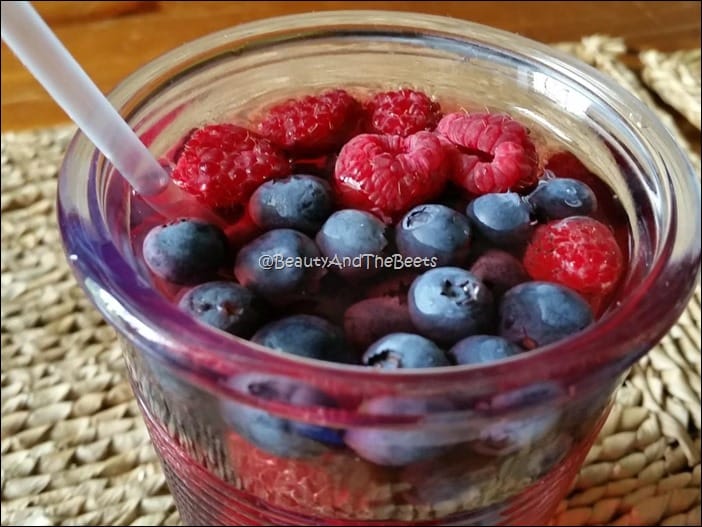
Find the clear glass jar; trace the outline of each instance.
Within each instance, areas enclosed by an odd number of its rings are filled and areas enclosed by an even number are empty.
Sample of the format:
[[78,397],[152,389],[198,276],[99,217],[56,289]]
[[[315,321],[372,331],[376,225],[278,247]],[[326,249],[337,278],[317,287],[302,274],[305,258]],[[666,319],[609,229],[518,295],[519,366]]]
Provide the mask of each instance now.
[[[270,19],[237,27],[188,43],[138,70],[111,93],[111,100],[156,155],[163,157],[194,127],[228,119],[243,123],[265,102],[327,87],[366,89],[411,85],[447,101],[469,101],[490,109],[507,111],[579,157],[614,190],[625,212],[631,236],[628,270],[614,307],[591,328],[568,340],[492,365],[388,372],[277,355],[248,342],[211,331],[187,317],[153,288],[132,241],[148,225],[150,210],[80,132],[67,152],[59,179],[59,220],[67,257],[80,284],[122,340],[130,379],[184,523],[195,525],[437,524],[446,525],[545,523],[568,490],[609,409],[610,399],[627,369],[663,336],[685,307],[700,272],[700,190],[691,166],[664,127],[640,102],[598,72],[549,47],[503,32],[458,20],[408,13],[339,11]],[[387,448],[426,452],[405,466],[384,467],[361,459],[337,440],[350,431],[360,431]],[[422,399],[432,411],[410,415],[388,412],[371,415],[358,410],[364,401],[382,396]],[[335,407],[266,398],[267,390],[301,389],[335,398]],[[447,410],[445,400],[459,401]]]

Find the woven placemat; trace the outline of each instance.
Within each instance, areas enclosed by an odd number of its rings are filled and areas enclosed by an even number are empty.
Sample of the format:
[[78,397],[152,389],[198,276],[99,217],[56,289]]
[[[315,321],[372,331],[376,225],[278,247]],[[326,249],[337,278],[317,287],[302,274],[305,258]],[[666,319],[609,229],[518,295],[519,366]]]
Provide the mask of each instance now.
[[644,66],[642,73],[642,77],[645,83],[659,94],[664,101],[684,115],[697,129],[701,129],[701,112],[700,99],[701,87],[700,80],[701,58],[700,49],[681,51],[669,54],[662,53],[654,50],[650,50],[640,53],[640,59]]
[[[55,219],[56,171],[74,127],[62,127],[24,133],[10,133],[2,135],[2,265],[2,311],[1,334],[2,358],[2,525],[178,525],[179,518],[125,376],[122,356],[114,335],[77,286],[64,260]],[[552,525],[700,525],[700,294],[699,289],[684,315],[663,341],[633,368],[617,395],[617,402],[570,493],[554,517]],[[627,50],[621,40],[597,36],[562,46],[614,77],[653,108],[685,146],[673,117],[658,106],[642,81],[616,58]],[[661,81],[671,69],[665,60],[656,60],[646,59],[649,84],[655,91],[669,85]],[[699,156],[688,148],[693,163],[699,168]],[[696,105],[699,110],[699,73],[697,69]]]

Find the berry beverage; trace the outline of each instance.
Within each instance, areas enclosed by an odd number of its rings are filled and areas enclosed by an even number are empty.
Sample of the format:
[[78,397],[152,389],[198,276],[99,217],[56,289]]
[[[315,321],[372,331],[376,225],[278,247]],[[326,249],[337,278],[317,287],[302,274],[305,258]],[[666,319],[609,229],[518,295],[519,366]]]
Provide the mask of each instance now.
[[[607,310],[624,270],[629,237],[614,195],[568,151],[552,152],[546,140],[507,114],[470,110],[466,100],[458,111],[444,113],[445,104],[416,89],[403,88],[359,94],[338,88],[272,102],[244,123],[206,124],[189,133],[172,159],[163,159],[176,183],[228,219],[222,229],[197,219],[149,217],[133,227],[135,251],[169,300],[201,323],[283,354],[386,371],[488,364],[529,353],[583,331]],[[500,416],[502,412],[562,395],[563,386],[545,379],[541,385],[474,400],[451,394],[417,397],[399,393],[349,400],[303,382],[270,375],[234,374],[228,382],[248,396],[295,405],[354,411],[366,415],[415,416],[404,427],[326,427],[284,418],[239,402],[213,401],[152,362],[137,377],[148,400],[160,387],[162,397],[148,402],[156,412],[151,427],[171,463],[171,480],[192,481],[217,468],[225,473],[210,484],[228,497],[243,493],[267,500],[280,517],[299,520],[307,514],[333,521],[455,522],[495,519],[529,495],[538,479],[570,479],[597,431],[609,396],[597,396],[573,418],[554,408],[520,418]],[[209,412],[218,429],[197,434],[189,413]],[[228,499],[231,511],[213,522],[230,523],[245,521],[236,500]],[[456,414],[441,427],[411,422],[446,415]],[[160,427],[173,419],[172,433]],[[309,157],[322,160],[311,170]]]
[[[336,13],[270,21],[196,42],[184,55],[170,54],[115,95],[138,131],[168,169],[174,183],[223,218],[219,226],[189,217],[161,218],[98,161],[84,190],[60,186],[60,217],[67,251],[84,288],[121,336],[131,383],[185,524],[488,525],[545,523],[571,484],[608,411],[610,399],[626,370],[671,326],[693,288],[699,263],[698,223],[681,229],[671,210],[699,207],[691,172],[654,121],[646,137],[616,111],[622,100],[640,113],[645,109],[610,85],[613,95],[590,90],[580,77],[557,69],[564,59],[546,56],[541,46],[462,22],[408,15]],[[78,170],[87,156],[74,144],[62,171]],[[271,41],[265,38],[274,26],[283,33]],[[320,32],[301,37],[309,26]]]

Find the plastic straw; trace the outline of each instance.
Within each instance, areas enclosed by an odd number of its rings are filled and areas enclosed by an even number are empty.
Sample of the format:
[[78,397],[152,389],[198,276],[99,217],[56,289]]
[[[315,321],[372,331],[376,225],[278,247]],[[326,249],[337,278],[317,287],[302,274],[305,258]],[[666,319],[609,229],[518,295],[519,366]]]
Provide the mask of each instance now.
[[138,193],[164,215],[173,216],[189,214],[217,222],[216,217],[172,183],[167,173],[103,94],[58,39],[28,1],[2,1],[1,6],[1,22],[2,38],[25,66],[42,85],[57,103]]

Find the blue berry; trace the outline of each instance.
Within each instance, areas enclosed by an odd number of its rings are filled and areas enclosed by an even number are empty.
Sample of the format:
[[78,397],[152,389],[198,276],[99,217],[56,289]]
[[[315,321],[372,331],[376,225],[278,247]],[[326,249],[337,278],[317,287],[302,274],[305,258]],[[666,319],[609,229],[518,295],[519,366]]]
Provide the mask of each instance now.
[[499,311],[499,335],[525,349],[530,350],[556,342],[582,330],[594,322],[594,318],[590,306],[582,297],[570,289],[554,283],[537,281],[524,283],[514,287],[503,296]]
[[545,220],[552,219],[561,219],[572,216],[588,215],[597,210],[597,198],[592,189],[586,184],[578,180],[566,178],[554,178],[548,179],[542,179],[534,190],[526,198],[539,217]]
[[548,448],[547,441],[550,443],[552,439],[551,435],[556,430],[561,418],[558,401],[564,396],[564,390],[557,384],[549,381],[536,383],[501,393],[491,398],[486,407],[481,404],[478,409],[489,416],[485,424],[480,430],[480,435],[472,445],[473,450],[482,454],[494,456],[506,456],[528,446],[537,451]]
[[467,256],[471,238],[471,230],[468,218],[444,205],[429,204],[415,207],[404,216],[396,229],[395,240],[400,253],[405,257],[436,258],[436,266],[452,265],[462,263]]
[[449,356],[457,365],[484,364],[514,356],[522,351],[519,347],[500,337],[489,335],[475,335],[466,338],[455,344],[448,352]]
[[302,357],[341,363],[349,363],[353,362],[350,349],[340,328],[319,317],[310,315],[294,315],[270,323],[258,330],[251,340],[261,345],[281,352],[288,353]]
[[420,333],[439,342],[453,343],[468,336],[486,332],[493,320],[493,297],[488,288],[471,273],[463,269],[454,267],[440,267],[428,271],[421,275],[413,282],[408,295],[408,303],[411,320]]
[[376,298],[369,298],[356,303],[349,307],[344,314],[344,331],[349,341],[359,349],[365,349],[381,338],[391,333],[410,333],[415,331],[411,321],[406,303],[402,303],[399,297],[378,297]]
[[[232,400],[226,400],[221,403],[223,420],[243,437],[258,447],[274,455],[286,458],[305,458],[317,456],[328,450],[329,446],[337,446],[343,444],[343,435],[341,431],[322,426],[314,425],[280,417],[249,405]],[[318,390],[287,378],[270,376],[259,374],[248,374],[239,376],[231,381],[231,387],[245,395],[267,401],[273,401],[307,409],[315,409],[319,407],[333,408],[337,405],[330,397]]]
[[527,241],[532,229],[531,209],[518,193],[509,192],[507,193],[489,193],[476,198],[467,206],[467,214],[475,227],[484,238],[496,245],[505,246],[520,244]]
[[196,284],[205,281],[215,275],[216,271],[225,264],[229,255],[227,238],[217,226],[193,219],[180,219],[173,222],[155,227],[146,235],[143,244],[143,255],[148,268],[156,275],[170,282],[186,285]]
[[321,256],[314,242],[307,236],[297,231],[289,229],[276,229],[259,236],[241,249],[237,256],[234,271],[236,278],[241,284],[274,304],[283,304],[306,295],[316,290],[325,271],[315,260]]
[[530,278],[521,262],[516,258],[507,252],[496,249],[490,249],[481,255],[473,264],[469,270],[490,289],[495,298],[500,298],[506,291],[519,284],[530,280]]
[[[345,443],[362,458],[375,464],[385,466],[403,466],[436,457],[446,452],[456,438],[443,437],[426,422],[411,427],[393,428],[374,427],[354,428],[347,430],[345,437]],[[362,414],[402,416],[424,416],[455,411],[454,405],[448,401],[437,399],[428,399],[394,396],[385,396],[372,399],[363,403],[357,411]]]
[[381,369],[404,369],[449,366],[450,362],[443,351],[431,341],[421,336],[408,333],[392,333],[373,343],[365,352],[362,359],[363,364]]
[[179,301],[179,307],[204,323],[237,336],[247,337],[254,331],[262,317],[261,306],[252,292],[238,284],[231,282],[215,281],[199,285],[189,290]]
[[545,437],[556,429],[560,418],[560,412],[547,408],[534,408],[529,411],[529,417],[507,415],[500,419],[491,419],[488,424],[481,428],[479,439],[472,446],[473,450],[484,455],[507,456],[529,446],[537,451],[544,447],[541,443]]
[[[381,256],[388,244],[386,233],[386,225],[373,215],[363,211],[352,209],[343,209],[332,214],[323,225],[316,237],[317,244],[323,255],[331,259],[340,261],[342,265],[335,265],[334,269],[344,277],[354,277],[369,276],[375,273],[379,267],[375,265],[372,256]],[[355,265],[354,258],[358,259],[359,265]]]
[[332,212],[332,199],[331,188],[327,182],[317,177],[308,175],[293,175],[285,178],[272,180],[265,182],[254,192],[249,201],[249,212],[254,222],[260,227],[267,230],[281,228],[290,228],[309,233],[313,233],[317,231]]
[[566,394],[558,384],[548,381],[529,385],[501,393],[493,397],[489,403],[488,415],[491,416],[484,427],[480,429],[480,438],[471,446],[475,451],[485,455],[506,456],[528,446],[537,451],[548,447],[544,442],[547,435],[555,431],[561,418],[558,401]]

